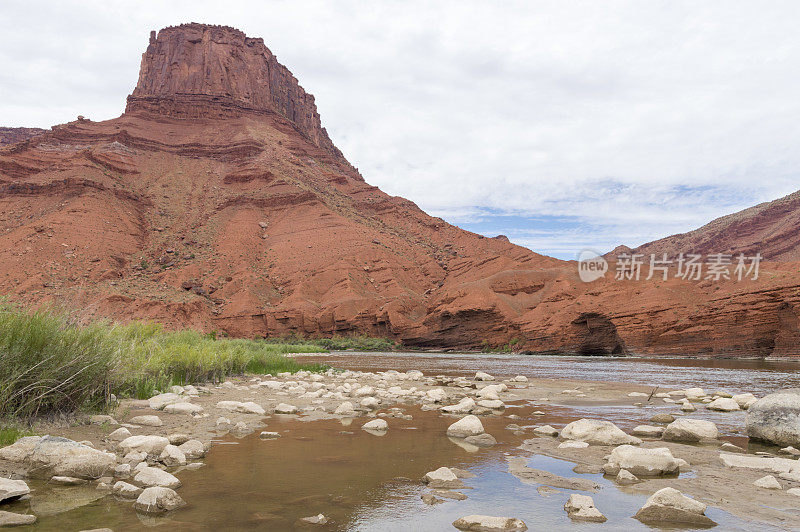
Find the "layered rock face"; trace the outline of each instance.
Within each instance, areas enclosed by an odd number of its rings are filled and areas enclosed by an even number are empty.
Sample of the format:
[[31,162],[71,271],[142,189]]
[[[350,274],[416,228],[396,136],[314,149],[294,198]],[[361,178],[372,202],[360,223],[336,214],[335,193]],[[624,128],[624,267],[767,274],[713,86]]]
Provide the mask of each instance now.
[[139,81],[122,116],[105,122],[75,121],[0,150],[0,291],[26,303],[57,302],[69,304],[81,318],[152,319],[169,325],[223,331],[234,336],[366,334],[393,337],[413,346],[467,348],[512,346],[521,350],[605,354],[798,355],[798,264],[765,263],[759,280],[746,282],[612,281],[614,265],[606,279],[584,284],[578,277],[575,263],[545,257],[500,238],[484,238],[425,214],[415,204],[369,186],[333,145],[322,127],[313,100],[261,42],[230,28],[190,24],[162,30],[151,41],[144,56]]
[[44,132],[44,129],[37,128],[15,127],[0,127],[0,146],[3,146],[23,141],[40,134]]
[[750,256],[759,253],[767,260],[780,261],[800,261],[800,190],[782,198],[754,206],[739,212],[721,217],[712,221],[700,228],[686,233],[674,235],[640,246],[631,252],[636,253],[667,253],[671,256],[676,256],[680,253],[697,253],[704,254],[721,253],[737,255],[741,253]]
[[305,92],[291,72],[280,63],[260,38],[248,38],[243,32],[227,26],[216,26],[191,23],[151,32],[149,47],[143,55],[138,83],[128,100],[126,112],[147,111],[179,118],[226,118],[240,116],[247,111],[276,112],[286,118],[317,146],[339,157],[341,153],[336,149],[322,126],[313,96]]

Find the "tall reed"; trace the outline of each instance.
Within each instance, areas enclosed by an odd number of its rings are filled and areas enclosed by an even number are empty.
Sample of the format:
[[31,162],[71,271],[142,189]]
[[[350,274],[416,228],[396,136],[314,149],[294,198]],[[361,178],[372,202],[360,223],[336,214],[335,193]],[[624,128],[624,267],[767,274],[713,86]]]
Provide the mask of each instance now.
[[136,322],[125,325],[99,321],[84,326],[73,322],[68,314],[44,310],[27,311],[4,302],[0,307],[0,418],[27,418],[57,412],[82,410],[91,411],[103,410],[112,394],[145,398],[172,385],[221,380],[229,375],[247,372],[268,373],[306,369],[314,371],[324,370],[325,366],[300,364],[283,354],[320,351],[319,346],[296,344],[289,345],[242,339],[219,339],[190,330],[171,332],[154,323]]

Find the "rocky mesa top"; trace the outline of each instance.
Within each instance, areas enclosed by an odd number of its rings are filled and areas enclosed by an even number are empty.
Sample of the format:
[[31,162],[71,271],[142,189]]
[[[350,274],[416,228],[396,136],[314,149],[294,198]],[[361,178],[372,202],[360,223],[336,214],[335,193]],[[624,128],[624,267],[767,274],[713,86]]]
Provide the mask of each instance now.
[[178,118],[224,118],[248,112],[276,112],[292,122],[299,130],[319,147],[337,152],[321,123],[313,95],[307,93],[292,74],[265,45],[262,38],[248,38],[242,31],[226,26],[188,23],[151,32],[149,45],[143,55],[138,82],[127,102],[126,113],[153,112]]

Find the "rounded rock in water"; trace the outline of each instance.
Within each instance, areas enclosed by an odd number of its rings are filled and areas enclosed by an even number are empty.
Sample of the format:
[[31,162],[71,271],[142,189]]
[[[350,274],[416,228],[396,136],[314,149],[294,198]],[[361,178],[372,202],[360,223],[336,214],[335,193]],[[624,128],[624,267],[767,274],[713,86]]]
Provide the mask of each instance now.
[[700,502],[685,496],[676,489],[668,487],[660,490],[653,494],[633,517],[644,523],[653,524],[669,523],[691,525],[711,526],[717,524],[705,515],[706,505]]
[[138,497],[133,507],[138,511],[149,514],[155,514],[164,513],[175,510],[186,505],[185,501],[172,489],[164,487],[148,487]]
[[368,431],[373,431],[382,432],[388,430],[388,424],[385,420],[381,419],[376,419],[365,423],[361,428]]
[[463,438],[474,435],[479,435],[485,432],[484,428],[479,418],[474,415],[467,415],[458,421],[450,425],[447,430],[447,435],[452,437]]
[[771,443],[782,446],[791,446],[800,447],[800,389],[789,389],[770,394],[756,401],[749,406],[746,417],[746,425],[747,435],[752,439]]
[[706,440],[713,440],[717,438],[719,434],[717,427],[713,422],[698,419],[686,418],[680,418],[671,423],[665,428],[662,439],[668,441],[694,443]]
[[470,515],[461,518],[453,522],[453,526],[458,529],[464,531],[524,531],[528,530],[526,524],[521,520],[516,518],[482,515]]

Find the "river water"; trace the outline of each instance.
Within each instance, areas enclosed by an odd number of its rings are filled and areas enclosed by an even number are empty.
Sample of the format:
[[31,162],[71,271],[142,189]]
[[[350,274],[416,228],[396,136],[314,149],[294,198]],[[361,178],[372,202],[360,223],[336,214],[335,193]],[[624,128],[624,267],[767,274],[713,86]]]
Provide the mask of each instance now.
[[418,369],[427,375],[438,374],[472,376],[479,370],[504,378],[520,375],[538,378],[567,379],[607,382],[620,382],[672,389],[700,387],[709,392],[721,389],[734,393],[752,392],[759,397],[780,388],[800,387],[800,362],[787,360],[660,358],[551,356],[495,354],[396,352],[386,353],[334,352],[328,355],[297,356],[297,360],[322,362],[337,368],[370,371],[393,369],[400,371]]
[[[269,429],[283,434],[278,440],[261,440],[254,434],[239,439],[226,435],[213,447],[201,469],[176,472],[184,485],[179,492],[189,505],[165,518],[138,516],[129,502],[101,496],[92,489],[57,489],[35,482],[33,502],[18,502],[4,510],[37,512],[40,521],[30,529],[75,531],[103,527],[119,531],[150,529],[170,531],[309,529],[298,526],[299,518],[323,513],[332,522],[319,530],[407,531],[455,530],[450,523],[467,514],[507,515],[523,519],[531,530],[651,530],[631,517],[645,501],[645,497],[628,493],[600,475],[573,473],[571,462],[527,454],[516,448],[531,434],[515,435],[504,427],[510,422],[506,417],[486,416],[483,425],[500,443],[488,449],[465,449],[443,435],[440,413],[408,408],[413,420],[391,419],[391,429],[382,437],[359,430],[364,419],[305,422],[292,417],[272,416],[267,421]],[[777,388],[800,386],[800,366],[785,362],[706,360],[548,357],[500,355],[394,353],[347,353],[297,358],[324,362],[335,367],[364,370],[419,369],[427,374],[467,375],[483,370],[500,377],[522,374],[530,377],[624,382],[673,388],[697,386],[712,390],[723,388],[731,392],[751,391],[760,396]],[[508,456],[525,456],[531,466],[564,476],[589,478],[603,486],[592,498],[609,519],[605,524],[572,524],[561,507],[570,492],[544,494],[508,473]],[[427,472],[444,465],[469,470],[478,476],[466,481],[468,499],[427,506],[419,498],[424,489],[417,481]],[[641,416],[625,405],[593,407],[552,404],[535,423],[559,426],[579,417],[603,417],[625,427],[641,423]],[[706,513],[719,524],[717,530],[773,530],[750,523],[711,507]],[[739,414],[725,414],[718,420],[727,436],[735,436],[742,425]],[[527,419],[537,405],[516,403],[507,410]],[[64,512],[73,498],[75,508]]]
[[[324,363],[336,368],[366,371],[380,371],[390,369],[401,371],[417,369],[428,375],[460,375],[472,377],[479,370],[501,378],[509,378],[520,374],[528,377],[569,381],[612,382],[640,385],[665,391],[697,387],[703,388],[708,394],[722,389],[732,394],[750,392],[760,397],[779,389],[800,387],[800,361],[788,360],[738,359],[606,357],[465,353],[382,352],[333,352],[325,355],[295,356],[298,361]],[[564,405],[548,405],[547,411],[563,417],[571,412],[574,417],[600,417],[612,420],[625,431],[643,423],[640,409],[627,405],[605,405],[595,406],[571,405],[566,400]],[[715,422],[723,435],[736,444],[743,445],[744,412],[723,413],[703,410],[703,418]],[[674,412],[675,406],[655,401],[648,405],[651,415],[657,411]]]

